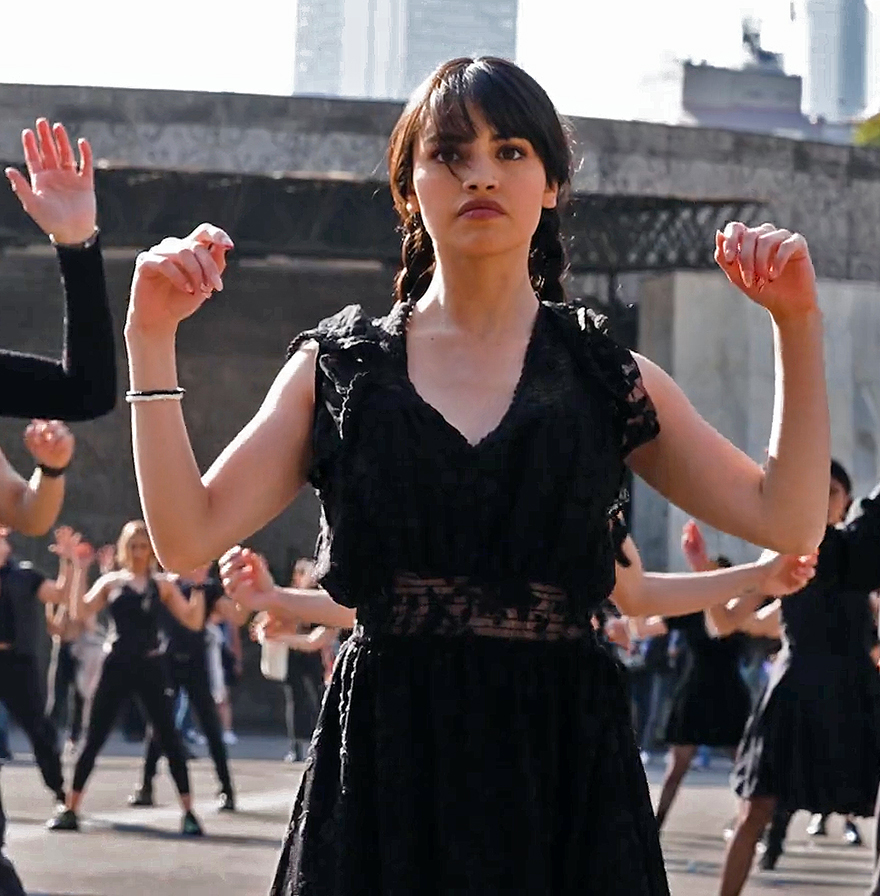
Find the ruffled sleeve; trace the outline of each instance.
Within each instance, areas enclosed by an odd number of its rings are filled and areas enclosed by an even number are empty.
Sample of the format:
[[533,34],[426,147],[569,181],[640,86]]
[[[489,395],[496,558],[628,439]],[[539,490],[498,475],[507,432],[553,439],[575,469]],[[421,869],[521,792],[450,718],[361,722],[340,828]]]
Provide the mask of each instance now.
[[625,458],[632,451],[655,438],[661,430],[655,407],[644,386],[636,360],[631,352],[614,341],[605,331],[602,318],[584,306],[556,304],[551,306],[560,325],[560,331],[584,374],[594,378],[602,385],[612,401],[619,438],[621,457]]
[[319,322],[317,326],[298,334],[289,345],[287,355],[288,359],[305,344],[315,341],[318,349],[316,361],[315,404],[312,445],[313,458],[308,480],[320,491],[327,487],[327,479],[351,420],[351,412],[359,392],[376,372],[376,359],[385,335],[374,319],[368,316],[359,305],[351,304],[338,313]]

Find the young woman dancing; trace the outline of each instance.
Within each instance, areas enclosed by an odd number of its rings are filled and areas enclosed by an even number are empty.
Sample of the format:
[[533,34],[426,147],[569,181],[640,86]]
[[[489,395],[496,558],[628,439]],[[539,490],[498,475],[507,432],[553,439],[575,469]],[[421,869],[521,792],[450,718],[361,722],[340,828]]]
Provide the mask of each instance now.
[[[503,59],[481,58],[447,62],[417,92],[393,132],[389,157],[392,188],[405,236],[394,310],[375,321],[354,305],[298,337],[263,407],[202,479],[192,453],[179,400],[174,349],[175,330],[221,283],[229,236],[206,224],[184,239],[167,239],[137,259],[127,324],[135,463],[146,520],[163,565],[183,569],[217,556],[280,513],[308,480],[319,489],[324,511],[316,570],[332,601],[317,592],[299,592],[296,609],[306,621],[342,627],[358,624],[338,656],[272,892],[277,893],[542,893],[625,892],[634,896],[669,893],[657,833],[618,665],[596,642],[591,615],[614,588],[614,547],[611,532],[626,463],[675,503],[735,535],[791,553],[811,552],[822,537],[827,490],[828,424],[815,279],[804,238],[769,225],[753,229],[734,222],[716,236],[716,258],[731,281],[772,314],[780,371],[777,409],[766,470],[746,457],[704,422],[666,373],[608,340],[584,310],[562,304],[564,263],[558,207],[570,187],[572,157],[564,127],[546,94],[525,72]],[[238,549],[224,559],[224,578],[242,599],[256,587],[251,555]],[[704,602],[674,576],[674,588],[647,611],[667,615],[698,610]]]
[[[742,736],[750,710],[750,694],[738,669],[743,635],[728,633],[719,638],[704,611],[677,617],[630,620],[631,630],[636,637],[663,635],[674,629],[681,633],[687,653],[687,663],[673,697],[672,709],[663,739],[669,746],[666,770],[656,811],[658,828],[662,828],[680,787],[701,745],[723,748],[733,757]],[[729,561],[710,561],[707,557],[691,564],[696,573],[729,567]],[[693,524],[688,524],[683,533],[683,547],[690,562],[693,556],[688,543],[694,537]]]
[[[221,582],[208,576],[208,567],[204,565],[173,581],[193,609],[186,624],[182,622],[168,604],[161,606],[159,625],[168,644],[164,652],[167,674],[173,688],[172,703],[176,705],[182,690],[193,709],[206,739],[220,785],[219,804],[220,811],[235,811],[235,799],[226,746],[223,740],[220,716],[212,694],[209,678],[205,627],[210,616],[220,606],[232,603],[225,597]],[[146,746],[142,782],[129,800],[130,806],[153,806],[153,782],[163,749],[159,729],[154,725]],[[246,620],[242,617],[231,619],[232,624],[241,625]]]
[[738,896],[747,878],[758,840],[777,809],[775,822],[768,835],[765,867],[773,867],[780,854],[787,824],[794,810],[871,816],[880,781],[880,682],[867,637],[871,614],[868,592],[880,587],[880,486],[861,505],[861,514],[845,527],[841,525],[850,503],[849,477],[839,463],[833,463],[827,510],[827,532],[819,550],[816,577],[800,592],[756,611],[753,606],[717,608],[719,628],[725,623],[757,636],[781,637],[783,645],[771,672],[770,681],[744,732],[733,774],[734,788],[741,801],[739,820],[729,845],[722,873],[721,896]]
[[[55,244],[65,291],[64,352],[60,362],[29,354],[0,350],[0,416],[59,418],[53,422],[34,422],[29,426],[24,439],[38,466],[29,481],[22,479],[0,450],[0,524],[28,535],[43,535],[54,524],[63,503],[65,470],[73,454],[74,438],[60,420],[89,420],[109,412],[115,404],[116,386],[114,343],[98,237],[91,148],[86,140],[80,139],[78,160],[63,126],[39,118],[35,130],[25,129],[21,137],[29,178],[10,167],[5,174],[23,207]],[[0,802],[0,892],[13,896],[25,896],[14,868],[2,852],[5,842],[5,816]]]
[[188,602],[170,578],[156,572],[153,553],[144,522],[131,520],[123,528],[117,544],[119,570],[100,577],[81,601],[74,595],[71,618],[89,618],[106,607],[112,620],[112,647],[104,663],[92,707],[85,744],[76,764],[72,787],[65,806],[47,824],[51,830],[62,831],[78,830],[78,813],[87,780],[92,771],[98,754],[109,736],[123,701],[132,694],[139,697],[168,761],[184,812],[181,831],[184,835],[197,836],[202,833],[192,808],[188,773],[182,743],[174,725],[171,692],[159,638],[159,612],[162,604],[184,625],[193,630],[199,630],[204,614],[204,604],[200,601]]

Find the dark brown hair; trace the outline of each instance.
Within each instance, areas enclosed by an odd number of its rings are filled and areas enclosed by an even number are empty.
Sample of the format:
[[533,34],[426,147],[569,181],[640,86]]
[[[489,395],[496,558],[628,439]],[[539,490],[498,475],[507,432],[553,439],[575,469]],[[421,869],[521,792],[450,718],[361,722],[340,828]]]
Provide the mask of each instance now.
[[[543,88],[530,76],[511,62],[496,57],[456,58],[440,66],[415,92],[392,132],[388,153],[391,190],[403,237],[401,268],[395,280],[395,297],[400,301],[422,297],[430,282],[435,262],[433,245],[420,216],[407,209],[407,200],[413,190],[413,159],[415,143],[425,124],[430,120],[439,134],[462,140],[473,140],[477,132],[467,106],[478,109],[495,132],[503,138],[520,138],[529,140],[542,162],[549,182],[559,189],[559,205],[563,202],[570,186],[572,170],[572,153],[567,128]],[[543,210],[531,243],[529,266],[532,285],[540,299],[563,301],[565,297],[561,281],[566,265],[558,208]]]

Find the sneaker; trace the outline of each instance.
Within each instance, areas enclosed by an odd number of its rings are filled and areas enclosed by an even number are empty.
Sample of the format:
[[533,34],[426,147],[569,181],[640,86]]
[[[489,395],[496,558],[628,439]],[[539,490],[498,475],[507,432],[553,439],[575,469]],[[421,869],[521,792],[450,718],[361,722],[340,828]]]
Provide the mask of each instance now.
[[827,836],[826,821],[826,816],[820,813],[817,813],[812,816],[809,824],[806,829],[806,834],[812,837]]
[[222,791],[219,795],[219,800],[218,807],[220,812],[236,812],[236,807],[233,793],[230,791]]
[[854,821],[847,819],[844,825],[844,841],[851,846],[863,846],[863,841],[860,832]]
[[154,806],[153,794],[151,788],[140,786],[128,799],[128,804],[133,807],[150,807]]
[[181,834],[185,836],[198,837],[203,836],[203,831],[198,821],[192,811],[187,811],[183,818],[181,828]]
[[45,824],[48,829],[54,831],[78,831],[78,818],[76,814],[72,809],[62,808]]
[[234,745],[238,743],[238,739],[234,731],[229,730],[223,732],[223,740],[224,744],[229,745]]

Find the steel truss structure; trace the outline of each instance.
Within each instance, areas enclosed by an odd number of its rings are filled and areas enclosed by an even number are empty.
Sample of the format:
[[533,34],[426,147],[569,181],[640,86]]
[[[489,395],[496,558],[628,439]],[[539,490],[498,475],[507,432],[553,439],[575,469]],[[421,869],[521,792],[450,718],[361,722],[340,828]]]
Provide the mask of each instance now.
[[[224,227],[234,238],[239,256],[280,255],[329,259],[377,260],[396,266],[400,247],[388,186],[382,182],[322,177],[249,175],[121,168],[96,171],[103,245],[140,248],[154,244],[164,236],[187,234],[202,220]],[[756,224],[761,205],[749,200],[696,200],[629,195],[577,194],[568,203],[563,220],[572,272],[615,275],[629,272],[712,268],[713,232],[732,219]],[[0,190],[0,247],[42,242],[41,234],[20,209],[10,190]]]

